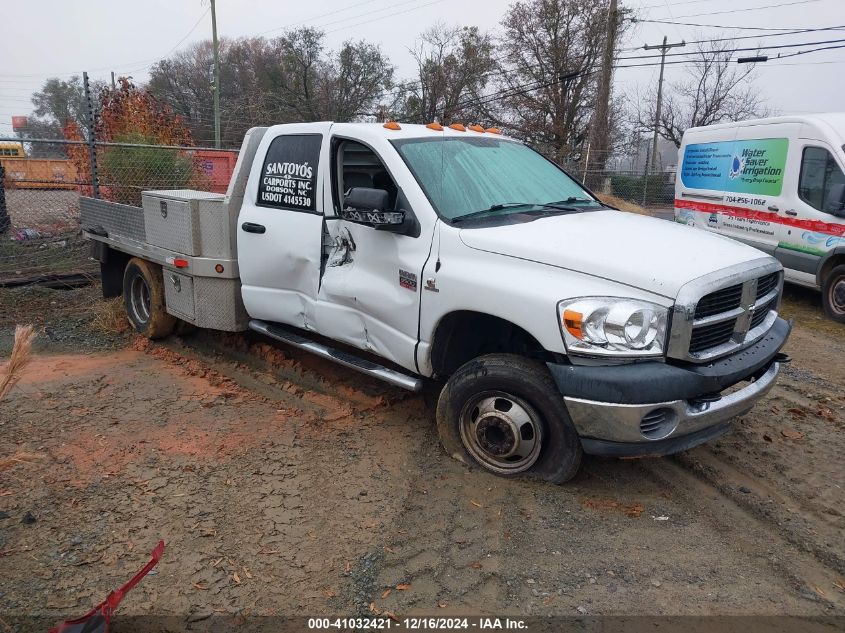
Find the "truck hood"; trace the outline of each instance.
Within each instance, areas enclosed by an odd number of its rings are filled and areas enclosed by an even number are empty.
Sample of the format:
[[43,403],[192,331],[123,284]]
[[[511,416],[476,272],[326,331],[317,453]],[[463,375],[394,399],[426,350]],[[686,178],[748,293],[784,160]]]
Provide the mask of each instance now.
[[563,268],[611,280],[674,299],[680,288],[689,281],[716,270],[760,258],[763,254],[758,250],[727,238],[669,221],[612,210],[544,217],[532,221],[490,227],[462,228],[459,233],[461,241],[470,248]]

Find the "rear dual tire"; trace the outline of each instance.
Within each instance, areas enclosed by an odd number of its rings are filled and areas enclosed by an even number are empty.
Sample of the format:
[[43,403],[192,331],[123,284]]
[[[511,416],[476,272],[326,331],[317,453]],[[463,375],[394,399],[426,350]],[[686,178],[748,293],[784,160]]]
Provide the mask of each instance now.
[[563,483],[574,477],[580,466],[582,455],[581,444],[561,396],[547,368],[537,361],[510,354],[490,354],[469,361],[454,373],[442,390],[437,407],[437,428],[443,446],[450,455],[465,463],[477,465],[501,477],[532,476],[554,483]]
[[124,303],[128,319],[139,333],[151,339],[159,339],[170,335],[176,326],[178,320],[166,311],[162,266],[137,258],[131,258],[125,269],[123,281]]

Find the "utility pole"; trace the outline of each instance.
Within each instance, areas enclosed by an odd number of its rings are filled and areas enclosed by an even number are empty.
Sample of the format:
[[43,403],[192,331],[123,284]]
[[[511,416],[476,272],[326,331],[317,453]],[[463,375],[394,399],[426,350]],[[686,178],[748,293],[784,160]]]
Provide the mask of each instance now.
[[[610,147],[609,108],[613,70],[613,65],[618,27],[618,0],[610,0],[607,17],[605,46],[604,50],[601,75],[599,80],[593,121],[588,148],[592,148],[592,152],[595,156],[594,161],[600,169],[604,167]],[[585,183],[588,166],[585,162]]]
[[656,105],[655,118],[652,147],[651,152],[651,167],[654,169],[656,162],[658,131],[662,104],[662,91],[666,51],[672,48],[686,46],[685,41],[669,44],[667,42],[667,37],[664,36],[662,45],[648,45],[642,46],[644,50],[661,50],[661,58]]
[[215,148],[220,148],[221,143],[220,122],[220,110],[219,97],[220,93],[219,56],[219,50],[217,30],[215,0],[210,0],[211,17],[212,21],[213,51],[213,100],[214,120],[215,142]]

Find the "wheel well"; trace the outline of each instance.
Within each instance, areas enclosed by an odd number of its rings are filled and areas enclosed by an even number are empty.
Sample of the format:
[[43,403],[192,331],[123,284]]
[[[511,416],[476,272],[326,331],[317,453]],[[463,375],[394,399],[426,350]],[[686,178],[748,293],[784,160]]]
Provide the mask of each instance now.
[[835,267],[839,265],[845,264],[845,253],[837,253],[824,261],[819,271],[817,281],[819,286],[823,286],[825,280],[830,271]]
[[434,334],[431,356],[432,367],[435,375],[442,377],[448,376],[465,363],[481,355],[492,353],[513,353],[533,358],[552,360],[553,354],[546,351],[532,335],[522,328],[504,319],[483,313],[468,311],[458,311],[449,314],[442,318]]

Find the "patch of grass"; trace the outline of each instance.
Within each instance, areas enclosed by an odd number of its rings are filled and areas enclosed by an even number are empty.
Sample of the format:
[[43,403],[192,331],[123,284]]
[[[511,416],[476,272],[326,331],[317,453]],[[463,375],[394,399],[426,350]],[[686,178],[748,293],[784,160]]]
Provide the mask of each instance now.
[[103,332],[111,334],[122,334],[130,330],[130,326],[126,314],[122,296],[111,299],[103,299],[94,304],[92,308],[93,315],[92,324],[95,328]]
[[641,206],[635,203],[627,201],[615,195],[603,193],[598,193],[597,195],[600,200],[604,203],[614,207],[622,211],[644,215],[651,215],[650,212]]

